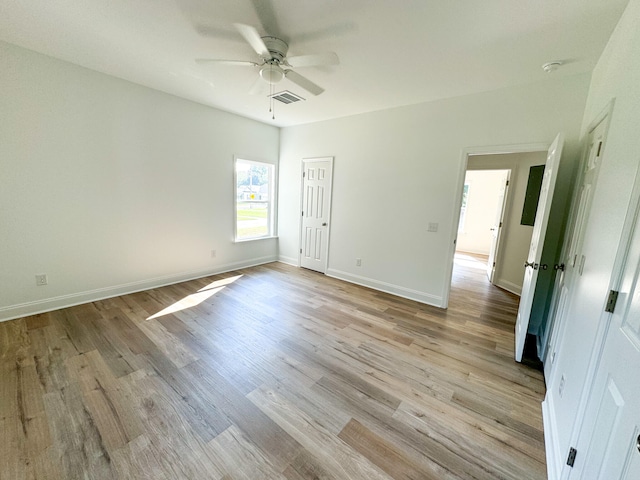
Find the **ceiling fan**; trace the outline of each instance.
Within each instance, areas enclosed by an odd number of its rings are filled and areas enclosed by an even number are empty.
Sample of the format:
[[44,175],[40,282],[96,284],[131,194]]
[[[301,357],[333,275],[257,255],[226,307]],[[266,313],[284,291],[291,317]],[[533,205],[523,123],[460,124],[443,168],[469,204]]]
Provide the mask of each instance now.
[[232,65],[259,67],[259,76],[249,93],[256,94],[260,92],[265,84],[273,85],[286,78],[313,95],[320,95],[324,89],[292,69],[296,68],[335,65],[339,64],[339,57],[333,52],[328,52],[317,54],[303,55],[287,57],[288,45],[284,40],[273,36],[261,36],[254,27],[242,24],[234,24],[234,26],[252,48],[262,59],[260,63],[252,61],[213,59],[196,59],[196,63],[212,63]]

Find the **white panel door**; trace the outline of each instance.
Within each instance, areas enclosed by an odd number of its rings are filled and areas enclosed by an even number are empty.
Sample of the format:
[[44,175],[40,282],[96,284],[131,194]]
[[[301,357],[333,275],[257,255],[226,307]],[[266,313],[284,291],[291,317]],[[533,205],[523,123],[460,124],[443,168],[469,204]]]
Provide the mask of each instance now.
[[568,247],[561,260],[564,270],[559,271],[559,275],[556,281],[556,288],[559,293],[555,312],[553,329],[549,339],[549,352],[544,366],[545,376],[549,381],[552,377],[558,343],[558,338],[561,334],[560,329],[567,314],[569,293],[575,278],[582,275],[586,258],[582,252],[585,233],[593,196],[600,168],[606,130],[608,125],[608,117],[604,117],[590,132],[587,138],[587,143],[581,167],[582,171],[580,176],[582,180],[575,199],[576,205],[570,235],[567,239]]
[[610,108],[590,127],[586,143],[579,191],[574,203],[576,207],[568,247],[563,259],[566,268],[563,280],[565,290],[554,318],[554,332],[550,352],[552,365],[545,369],[547,389],[544,405],[548,415],[545,421],[545,432],[553,442],[555,460],[548,464],[550,471],[559,472],[566,467],[565,463],[570,447],[574,446],[578,426],[586,407],[585,389],[591,384],[595,370],[595,362],[601,346],[604,332],[602,317],[616,254],[610,246],[610,226],[623,223],[626,212],[607,208],[607,195],[615,195],[615,190],[603,191],[599,183],[600,172],[606,168],[606,134]]
[[303,159],[303,188],[302,225],[300,255],[300,263],[302,267],[325,273],[327,267],[328,251],[328,240],[331,194],[332,170],[333,158],[325,158],[321,159]]
[[621,245],[627,251],[622,270],[618,300],[612,315],[607,319],[609,326],[582,423],[582,427],[576,447],[577,451],[576,461],[570,473],[569,479],[620,480],[640,480],[640,265],[640,220],[635,207],[631,220],[634,227],[628,247]]
[[489,282],[493,283],[496,267],[496,259],[500,238],[502,232],[506,206],[506,202],[509,185],[510,170],[506,170],[504,173],[504,177],[501,182],[501,187],[498,194],[498,207],[495,220],[494,225],[491,229],[491,233],[492,237],[489,256],[487,264],[487,275]]
[[558,134],[549,149],[541,188],[528,257],[526,265],[515,331],[515,360],[521,362],[533,303],[533,299],[548,222],[564,140],[562,134]]

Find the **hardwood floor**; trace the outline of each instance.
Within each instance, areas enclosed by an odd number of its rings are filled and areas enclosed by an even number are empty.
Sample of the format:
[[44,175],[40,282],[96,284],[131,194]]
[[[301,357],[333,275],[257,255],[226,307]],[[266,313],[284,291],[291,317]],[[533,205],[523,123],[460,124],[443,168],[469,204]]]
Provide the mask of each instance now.
[[474,261],[458,257],[449,309],[445,311],[336,280],[305,270],[275,263],[11,321],[0,324],[0,478],[5,479],[296,479],[546,479],[540,403],[545,390],[541,373],[513,361],[513,331],[518,298],[484,282]]

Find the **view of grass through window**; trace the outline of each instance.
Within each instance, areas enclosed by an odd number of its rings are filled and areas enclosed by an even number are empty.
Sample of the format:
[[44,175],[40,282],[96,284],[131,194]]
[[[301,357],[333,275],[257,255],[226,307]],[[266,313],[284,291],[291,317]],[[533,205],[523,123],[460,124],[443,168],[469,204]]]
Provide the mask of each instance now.
[[458,232],[463,232],[466,218],[466,214],[467,206],[469,191],[469,184],[465,183],[463,189],[463,194],[461,206],[461,210],[459,219]]
[[263,237],[271,235],[272,215],[272,199],[273,165],[258,162],[236,159],[236,227],[237,239],[246,239]]

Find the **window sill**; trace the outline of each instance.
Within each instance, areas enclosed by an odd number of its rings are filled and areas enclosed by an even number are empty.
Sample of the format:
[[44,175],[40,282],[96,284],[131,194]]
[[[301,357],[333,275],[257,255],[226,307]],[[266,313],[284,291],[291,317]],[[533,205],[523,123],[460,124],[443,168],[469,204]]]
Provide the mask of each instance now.
[[276,235],[274,236],[268,236],[251,238],[243,239],[236,239],[235,238],[234,243],[243,243],[256,241],[272,239],[276,239],[279,237]]

